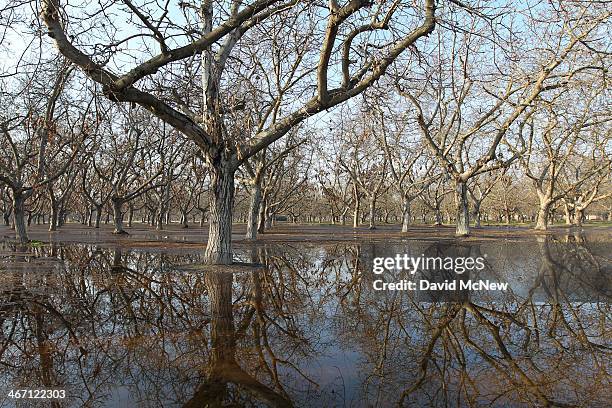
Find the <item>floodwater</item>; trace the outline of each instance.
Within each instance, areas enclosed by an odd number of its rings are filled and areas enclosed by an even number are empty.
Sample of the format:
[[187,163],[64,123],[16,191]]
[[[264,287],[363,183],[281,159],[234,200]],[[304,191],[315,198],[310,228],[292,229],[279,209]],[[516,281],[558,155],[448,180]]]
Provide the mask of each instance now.
[[[117,407],[275,407],[510,406],[608,406],[611,390],[611,319],[612,239],[609,234],[579,234],[469,241],[392,239],[385,242],[267,242],[236,247],[236,256],[240,261],[267,265],[263,267],[240,266],[228,271],[199,267],[201,251],[195,248],[182,249],[134,248],[58,242],[21,249],[7,242],[0,244],[0,322],[3,326],[0,341],[0,406]],[[374,291],[374,280],[425,279],[436,283],[450,279],[439,270],[419,271],[411,276],[397,270],[373,274],[374,258],[396,256],[483,257],[486,268],[462,274],[459,278],[509,283],[507,291]],[[8,389],[64,389],[67,398],[41,402],[8,398]]]

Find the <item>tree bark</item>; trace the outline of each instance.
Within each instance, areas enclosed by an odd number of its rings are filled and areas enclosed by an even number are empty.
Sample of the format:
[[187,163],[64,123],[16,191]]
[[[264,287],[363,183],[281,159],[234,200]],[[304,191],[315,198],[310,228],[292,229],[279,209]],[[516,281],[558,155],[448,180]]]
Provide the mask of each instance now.
[[469,217],[469,212],[467,194],[467,186],[465,182],[461,180],[456,182],[456,186],[455,197],[457,209],[456,223],[456,231],[455,235],[459,237],[468,236],[470,235]]
[[123,215],[121,211],[121,208],[123,204],[123,200],[115,197],[112,199],[113,215],[113,219],[115,227],[113,233],[116,234],[128,234],[123,228]]
[[231,168],[229,164],[220,164],[210,168],[211,185],[210,198],[209,233],[204,259],[205,264],[231,264],[233,260],[233,255],[231,246],[232,224],[232,216],[234,192],[234,174],[235,170]]
[[266,209],[265,228],[266,230],[270,230],[272,228],[273,224],[274,217],[274,213],[270,212],[270,210],[268,209]]
[[474,201],[474,206],[473,213],[475,225],[473,226],[476,228],[481,228],[481,212],[480,210],[481,202]]
[[583,225],[584,213],[584,209],[575,209],[574,214],[574,225],[577,226],[581,226]]
[[53,200],[52,199],[51,208],[49,231],[56,231],[58,226],[59,208],[59,207],[58,203]]
[[435,216],[435,221],[434,225],[436,226],[440,226],[443,224],[442,215],[440,207],[440,203],[436,203],[436,206],[434,210]]
[[549,215],[550,203],[548,202],[541,202],[540,204],[540,208],[538,212],[537,217],[535,229],[538,230],[547,230],[548,225]]
[[25,215],[24,208],[25,198],[21,192],[17,192],[13,191],[13,207],[14,225],[16,234],[16,238],[23,244],[29,242],[29,238],[27,233],[24,215]]
[[354,196],[354,203],[353,224],[353,228],[357,228],[359,225],[360,202],[360,198],[357,190],[357,186],[355,184],[354,186],[354,192],[353,190]]
[[258,216],[260,211],[262,195],[261,188],[261,183],[256,180],[252,187],[251,192],[251,199],[248,214],[247,224],[246,239],[256,239],[257,235],[258,221]]
[[183,228],[187,228],[189,227],[188,222],[188,215],[186,212],[182,211],[181,212],[181,217],[180,221],[182,229]]
[[100,224],[102,215],[102,207],[100,204],[98,207],[97,205],[95,209],[96,213],[95,224],[95,228],[100,228]]
[[404,233],[408,232],[408,230],[411,220],[411,201],[406,197],[404,197],[402,201],[402,230],[400,230]]
[[199,224],[200,227],[203,227],[205,222],[206,209],[200,209],[201,216]]
[[128,215],[128,221],[127,223],[128,227],[132,227],[133,218],[134,212],[134,207],[131,203],[129,206]]

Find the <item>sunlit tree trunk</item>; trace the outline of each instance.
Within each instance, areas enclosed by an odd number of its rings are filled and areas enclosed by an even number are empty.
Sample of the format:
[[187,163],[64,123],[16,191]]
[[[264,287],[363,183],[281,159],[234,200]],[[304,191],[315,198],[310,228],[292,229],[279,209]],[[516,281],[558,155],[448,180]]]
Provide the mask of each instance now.
[[56,231],[58,226],[59,209],[59,205],[56,201],[52,199],[51,202],[51,209],[50,220],[49,231]]
[[408,199],[408,197],[403,197],[402,202],[402,232],[405,233],[407,232],[411,222],[411,200]]
[[375,221],[376,203],[376,195],[374,195],[370,198],[369,209],[369,229],[376,229]]
[[457,222],[455,235],[460,237],[463,236],[469,236],[470,232],[469,221],[469,212],[467,194],[467,184],[463,181],[457,181],[456,186],[455,197],[457,209],[456,222]]
[[584,210],[582,209],[576,209],[574,213],[574,225],[578,226],[582,226],[583,225],[584,215]]
[[258,218],[260,210],[262,198],[261,184],[259,181],[255,181],[251,189],[251,199],[249,208],[246,229],[246,239],[256,239],[257,235],[258,223]]
[[550,202],[545,201],[540,203],[540,207],[537,216],[536,224],[535,229],[538,230],[547,230],[549,219]]
[[205,263],[210,264],[231,264],[233,259],[231,244],[232,224],[232,215],[234,192],[234,174],[235,170],[228,164],[222,164],[210,168],[211,185],[210,194],[209,233],[205,254]]
[[360,202],[360,197],[358,191],[358,187],[355,183],[353,189],[354,202],[353,223],[353,228],[357,228],[359,225]]
[[261,234],[265,233],[266,224],[267,216],[266,208],[267,206],[267,199],[264,194],[264,196],[261,202],[259,207],[257,229],[257,233]]

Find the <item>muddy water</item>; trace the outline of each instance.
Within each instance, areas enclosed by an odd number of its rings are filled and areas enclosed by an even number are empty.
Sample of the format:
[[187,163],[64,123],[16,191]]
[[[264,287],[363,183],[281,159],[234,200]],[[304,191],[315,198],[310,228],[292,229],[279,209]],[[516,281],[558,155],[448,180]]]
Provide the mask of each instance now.
[[[71,243],[19,248],[5,242],[0,248],[0,321],[3,327],[0,342],[0,407],[16,406],[4,391],[13,388],[65,388],[67,399],[54,401],[54,406],[121,407],[287,406],[308,407],[464,406],[608,406],[610,391],[611,350],[610,295],[612,241],[609,236],[572,235],[514,240],[495,239],[460,243],[453,241],[412,241],[267,244],[237,247],[237,256],[244,262],[266,264],[266,268],[237,268],[229,272],[198,267],[200,251],[113,248]],[[374,259],[398,254],[485,257],[485,270],[463,274],[461,278],[509,283],[507,291],[375,291],[374,280],[422,279],[443,283],[447,278],[436,271],[418,271],[412,277],[393,270],[377,276],[373,272]],[[47,401],[33,406],[53,406]]]

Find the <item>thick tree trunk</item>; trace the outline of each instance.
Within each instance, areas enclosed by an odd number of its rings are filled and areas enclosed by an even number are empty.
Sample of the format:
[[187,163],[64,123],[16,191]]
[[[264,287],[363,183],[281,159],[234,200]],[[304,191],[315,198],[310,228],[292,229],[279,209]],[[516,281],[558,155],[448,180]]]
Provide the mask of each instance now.
[[246,235],[246,239],[256,239],[257,235],[258,222],[258,218],[262,199],[261,183],[257,181],[252,185],[251,192],[251,199],[248,214]]
[[566,224],[571,226],[573,224],[574,220],[574,216],[568,205],[565,202],[564,205],[564,216]]
[[128,234],[123,228],[123,215],[121,211],[121,208],[123,204],[123,200],[116,198],[112,198],[113,215],[113,219],[115,227],[113,233],[116,234]]
[[234,195],[234,170],[230,169],[228,165],[222,165],[211,169],[210,207],[209,224],[209,235],[204,258],[204,262],[208,264],[231,264],[233,261],[233,257],[231,245],[233,201]]
[[16,236],[20,243],[25,243],[29,242],[29,238],[27,233],[24,215],[25,216],[24,208],[25,202],[25,197],[19,192],[17,193],[13,192],[13,206],[14,224]]
[[51,208],[51,209],[49,231],[56,231],[58,226],[59,211],[59,207],[58,203],[53,201],[52,199]]
[[456,231],[455,235],[459,237],[466,236],[470,236],[469,216],[469,212],[467,194],[467,184],[463,181],[457,181],[456,186],[455,197],[457,209],[456,223]]
[[402,230],[400,230],[404,233],[408,232],[408,230],[411,220],[411,201],[406,197],[404,197],[402,201]]
[[184,228],[188,228],[188,215],[186,212],[182,211],[181,212],[181,221],[180,219],[181,227]]
[[440,203],[437,203],[435,209],[434,208],[435,217],[435,221],[434,225],[436,226],[440,226],[443,224],[442,215],[440,207]]
[[506,225],[510,225],[511,221],[511,212],[507,205],[504,208],[504,216]]
[[574,214],[574,225],[578,226],[582,226],[583,225],[584,213],[584,209],[575,209]]
[[206,211],[204,209],[200,209],[201,216],[200,219],[199,226],[202,227],[204,226]]
[[354,203],[353,222],[353,228],[357,228],[359,225],[360,205],[360,198],[357,192],[357,187],[355,187],[354,190],[354,199],[355,205]]
[[549,214],[550,204],[549,202],[541,202],[537,217],[535,229],[538,230],[547,230],[549,218]]
[[129,205],[128,217],[128,221],[127,223],[128,227],[132,227],[133,218],[134,212],[134,208],[132,204]]
[[479,202],[474,202],[474,206],[473,213],[475,223],[474,227],[476,228],[480,228],[481,226],[481,214],[480,207],[481,203]]
[[270,212],[269,213],[269,209],[266,209],[265,228],[266,230],[270,230],[272,228],[274,219],[274,213]]
[[95,224],[95,228],[100,228],[100,224],[102,215],[102,206],[100,205],[101,206],[96,206],[95,210],[96,212]]

